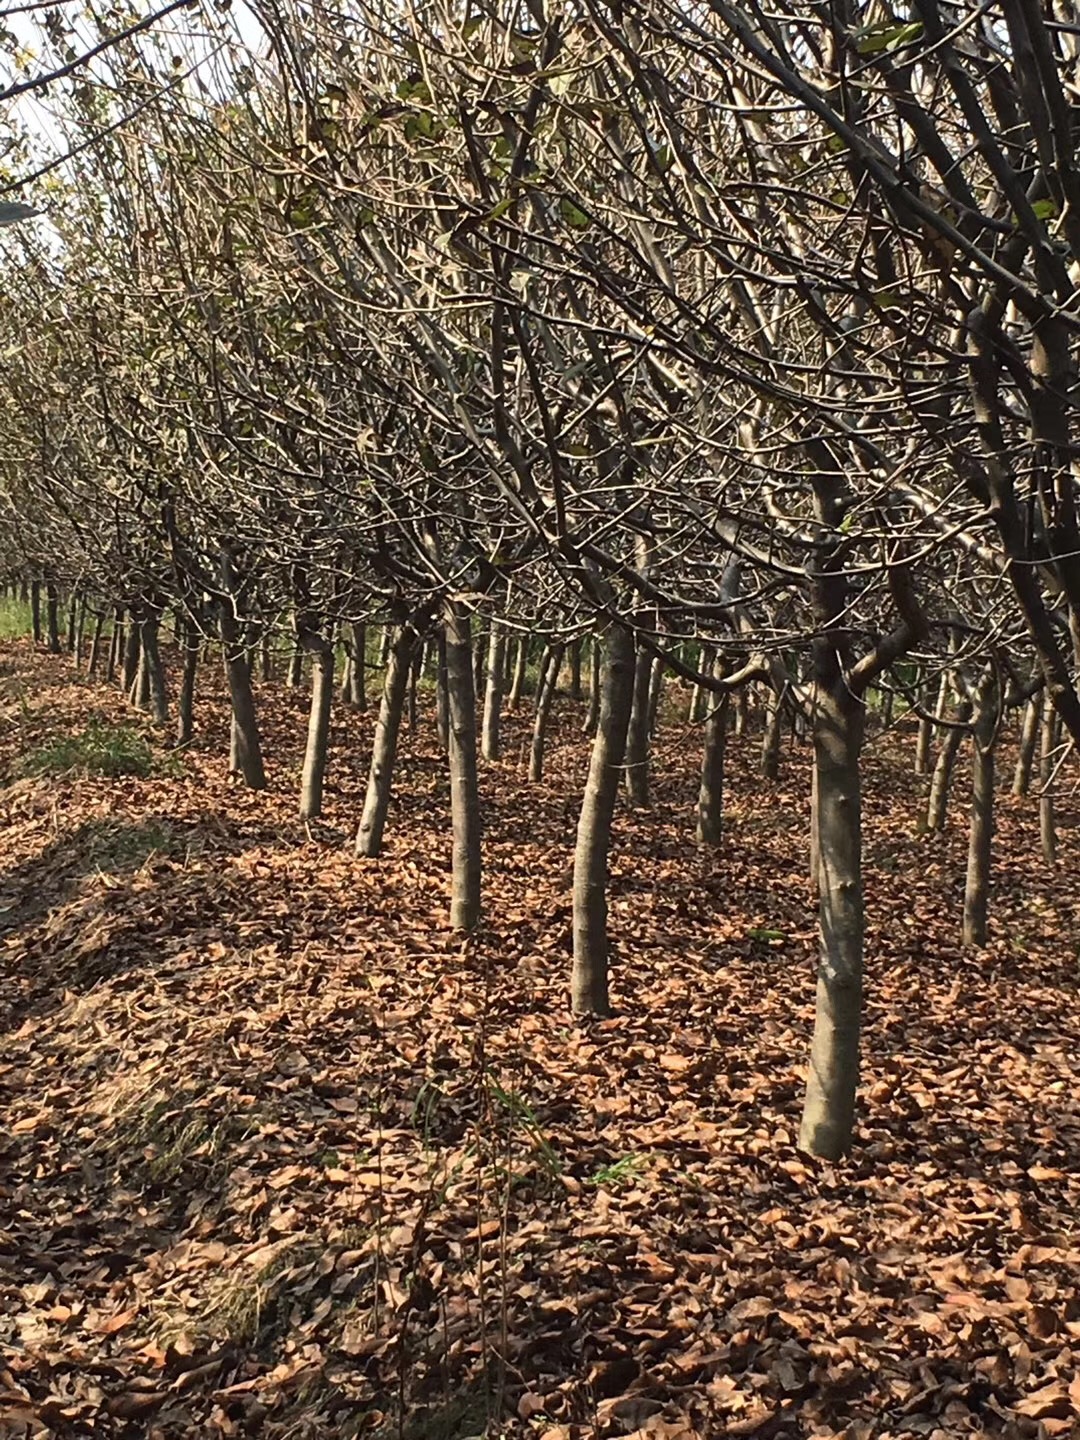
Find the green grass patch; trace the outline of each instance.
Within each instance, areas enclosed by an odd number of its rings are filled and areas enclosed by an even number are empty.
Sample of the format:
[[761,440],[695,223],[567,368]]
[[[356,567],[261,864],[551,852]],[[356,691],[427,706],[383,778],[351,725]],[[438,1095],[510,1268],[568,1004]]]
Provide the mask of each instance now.
[[23,637],[30,634],[32,630],[32,619],[30,604],[8,596],[0,597],[0,641]]
[[23,776],[58,776],[72,774],[113,777],[130,775],[144,778],[156,774],[176,774],[181,767],[178,757],[157,755],[149,740],[139,729],[128,725],[112,725],[93,719],[82,731],[74,735],[55,737],[23,756],[18,768]]

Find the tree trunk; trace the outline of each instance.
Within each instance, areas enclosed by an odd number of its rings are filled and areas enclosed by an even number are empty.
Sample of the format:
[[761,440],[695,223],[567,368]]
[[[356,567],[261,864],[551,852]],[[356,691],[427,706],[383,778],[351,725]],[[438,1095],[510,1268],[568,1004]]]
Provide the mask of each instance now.
[[[436,636],[434,649],[436,674],[436,721],[438,738],[442,752],[449,755],[451,722],[450,715],[448,663],[446,630],[441,627]],[[470,678],[471,676],[471,649],[470,651]]]
[[300,687],[303,675],[303,669],[304,653],[301,647],[297,643],[291,654],[287,673],[286,684],[289,689],[296,689]]
[[[690,724],[700,723],[709,710],[715,697],[701,683],[693,683],[687,717]],[[697,670],[704,675],[710,673],[713,657],[705,645],[700,645],[698,649]]]
[[608,861],[612,822],[619,788],[634,694],[636,666],[633,633],[617,623],[610,628],[605,638],[602,678],[599,688],[600,711],[578,826],[574,862],[573,893],[573,960],[571,996],[573,1013],[604,1015],[609,1012],[607,910]]
[[410,735],[416,735],[419,717],[418,694],[418,688],[424,661],[424,646],[418,643],[415,648],[409,671],[408,698]]
[[231,607],[233,581],[231,565],[226,556],[222,564],[223,576],[226,598],[221,607],[219,623],[224,655],[224,663],[231,701],[233,722],[231,732],[231,768],[242,775],[250,789],[264,789],[266,784],[256,712],[243,630]]
[[973,734],[972,799],[963,917],[962,941],[967,946],[981,947],[986,945],[992,848],[995,764],[998,712],[996,673],[992,669],[979,687],[975,710],[975,725]]
[[649,805],[649,704],[652,669],[652,654],[640,645],[636,656],[632,711],[627,732],[625,759],[625,769],[627,793],[632,805],[643,807]]
[[[920,717],[915,758],[915,775],[928,775],[930,768],[930,758],[934,728],[933,720],[927,717]],[[947,702],[949,683],[949,677],[947,669],[940,676],[936,700],[932,715],[939,720],[944,714]]]
[[659,655],[653,658],[650,674],[650,684],[648,700],[648,734],[650,738],[655,736],[657,731],[663,688],[665,672],[665,662]]
[[1025,709],[1018,754],[1012,788],[1013,794],[1019,797],[1028,796],[1035,752],[1039,739],[1044,697],[1041,690],[1030,699]]
[[141,649],[140,632],[134,614],[129,613],[126,629],[121,678],[121,685],[125,696],[130,697],[134,690],[139,669]]
[[601,701],[603,649],[599,636],[593,636],[590,641],[590,685],[588,709],[582,727],[582,733],[590,737],[595,736],[599,720]]
[[[966,732],[961,728],[950,726],[945,733],[931,782],[927,810],[927,830],[931,833],[941,833],[945,827],[949,795],[958,751]],[[951,717],[957,726],[964,726],[970,720],[973,710],[972,702],[963,696],[958,702]]]
[[584,699],[582,685],[582,642],[580,638],[573,641],[568,648],[570,673],[569,696],[571,700],[579,702]]
[[735,711],[734,734],[737,738],[741,738],[746,732],[749,712],[749,697],[747,688],[743,687],[735,695]]
[[123,611],[122,607],[115,607],[107,654],[104,679],[108,684],[115,681],[117,669],[121,666],[123,658],[124,632]]
[[59,598],[56,585],[52,582],[46,582],[46,621],[49,653],[60,654],[62,650],[60,638],[58,609],[59,605]]
[[518,708],[525,686],[530,643],[530,637],[526,634],[520,634],[518,641],[513,676],[508,697],[508,709],[512,712]]
[[168,704],[165,674],[159,647],[159,635],[160,617],[158,612],[152,611],[142,620],[140,626],[141,634],[142,668],[145,675],[148,694],[147,699],[151,707],[155,723],[163,725],[168,722]]
[[418,658],[418,636],[409,626],[403,624],[392,638],[385,669],[381,702],[374,735],[365,802],[355,841],[356,855],[374,859],[381,854],[384,830],[391,796],[393,773],[401,724],[410,677],[415,675],[414,660]]
[[100,658],[101,644],[104,621],[104,611],[95,611],[94,620],[87,666],[87,672],[88,678],[95,678]]
[[781,745],[784,696],[771,687],[767,691],[766,712],[766,721],[763,734],[761,756],[761,773],[764,778],[774,782],[778,777]]
[[193,712],[195,688],[200,649],[200,636],[197,624],[191,617],[184,615],[182,623],[183,664],[178,702],[178,715],[176,739],[177,746],[185,746],[191,743],[193,731]]
[[450,923],[453,930],[466,931],[473,929],[479,920],[481,904],[481,846],[476,734],[475,700],[471,648],[470,614],[460,602],[448,601],[445,608],[442,653],[445,657],[452,829],[452,884]]
[[506,632],[501,622],[493,618],[489,635],[486,686],[482,727],[482,755],[486,761],[497,761],[500,757],[500,745],[502,690],[505,664]]
[[78,626],[78,610],[79,602],[77,590],[73,589],[70,593],[68,599],[66,633],[66,652],[73,655],[75,651]]
[[327,759],[334,686],[335,659],[333,646],[316,628],[306,628],[301,637],[301,643],[312,659],[312,689],[306,745],[301,780],[300,815],[303,819],[317,818],[322,812],[323,790]]
[[365,622],[352,622],[350,627],[351,641],[348,678],[349,686],[347,700],[352,708],[362,711],[367,710],[366,677],[366,670],[367,635]]
[[559,677],[564,651],[564,644],[557,642],[552,645],[538,694],[530,757],[529,780],[537,784],[543,777],[545,739]]
[[713,847],[721,845],[723,833],[723,813],[726,737],[730,696],[726,695],[714,695],[705,719],[703,752],[697,812],[697,840],[699,845]]
[[1040,840],[1043,857],[1048,866],[1055,867],[1057,858],[1054,796],[1052,789],[1056,751],[1060,729],[1059,719],[1053,705],[1045,705],[1041,727],[1040,758],[1040,802],[1039,806]]
[[488,645],[488,636],[491,626],[485,627],[478,622],[475,627],[475,632],[472,638],[472,646],[474,681],[474,694],[477,698],[485,693],[485,662]]
[[76,667],[81,666],[84,647],[85,624],[86,618],[86,600],[84,595],[80,594],[77,600],[77,610],[73,648],[74,660]]
[[830,686],[814,683],[812,707],[814,759],[817,776],[817,819],[820,939],[815,1021],[808,1080],[800,1131],[800,1148],[822,1158],[837,1159],[849,1149],[853,1129],[858,1078],[862,998],[864,916],[861,871],[861,809],[860,758],[864,721],[862,702],[847,689],[842,676]]
[[37,644],[41,644],[43,640],[42,618],[41,611],[41,589],[40,582],[36,579],[32,579],[30,586],[30,598],[33,640]]
[[263,626],[259,644],[260,656],[260,676],[263,682],[272,682],[274,678],[274,658],[269,624]]

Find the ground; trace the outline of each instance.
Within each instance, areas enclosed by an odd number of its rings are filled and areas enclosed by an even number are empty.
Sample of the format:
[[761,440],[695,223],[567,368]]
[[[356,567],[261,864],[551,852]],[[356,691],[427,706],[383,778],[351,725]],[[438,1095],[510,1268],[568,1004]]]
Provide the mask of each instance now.
[[[1080,1123],[1076,804],[1063,799],[1060,867],[1049,874],[1038,857],[1036,804],[1001,793],[991,945],[972,953],[958,946],[965,843],[962,783],[945,840],[920,837],[910,730],[871,739],[867,755],[868,988],[859,1136],[849,1162],[819,1165],[794,1149],[812,1011],[815,924],[806,880],[808,751],[789,746],[777,785],[756,778],[756,736],[732,743],[728,839],[719,854],[699,855],[692,839],[699,736],[671,707],[657,741],[654,808],[619,814],[613,885],[614,1019],[576,1024],[567,1010],[570,849],[587,758],[577,705],[560,699],[545,783],[525,783],[526,716],[510,718],[506,761],[484,769],[486,923],[467,944],[447,932],[448,788],[427,714],[404,748],[384,860],[351,857],[372,716],[337,715],[325,820],[309,828],[295,818],[306,702],[277,684],[259,688],[271,785],[255,796],[228,779],[226,711],[215,678],[203,681],[196,745],[175,757],[109,688],[79,680],[69,663],[8,640],[0,648],[0,959],[0,1105],[0,1436],[181,1437],[534,1437],[1075,1436],[1080,1430]],[[93,742],[125,775],[83,774],[88,729]]]

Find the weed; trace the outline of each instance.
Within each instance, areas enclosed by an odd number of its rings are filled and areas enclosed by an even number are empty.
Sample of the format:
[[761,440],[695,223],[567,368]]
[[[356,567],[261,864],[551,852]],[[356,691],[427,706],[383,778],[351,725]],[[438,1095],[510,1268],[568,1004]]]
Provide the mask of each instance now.
[[113,776],[132,775],[144,778],[156,773],[177,774],[181,764],[175,756],[157,757],[148,739],[136,728],[125,725],[109,725],[95,718],[77,735],[56,737],[23,757],[18,769],[25,776],[54,776],[70,774]]
[[32,627],[31,609],[29,603],[21,601],[9,596],[2,596],[0,600],[0,641],[17,638],[30,634]]
[[599,1187],[618,1188],[633,1181],[641,1175],[648,1165],[648,1157],[643,1155],[628,1155],[608,1165],[599,1168],[590,1178],[589,1183]]

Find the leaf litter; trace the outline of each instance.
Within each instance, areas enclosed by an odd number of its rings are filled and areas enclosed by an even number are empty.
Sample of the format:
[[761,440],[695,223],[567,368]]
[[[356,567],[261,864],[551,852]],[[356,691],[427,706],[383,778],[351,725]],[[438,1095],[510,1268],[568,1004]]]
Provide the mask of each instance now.
[[[305,699],[274,686],[259,692],[271,786],[255,796],[227,779],[227,710],[211,684],[197,742],[176,765],[142,776],[14,779],[0,791],[6,840],[0,897],[4,1040],[0,1053],[0,1436],[398,1436],[455,1440],[483,1433],[579,1440],[592,1436],[1049,1437],[1080,1434],[1080,1106],[1075,815],[1063,804],[1059,870],[1038,863],[1035,805],[1001,796],[992,943],[980,953],[958,947],[958,893],[964,850],[962,795],[943,841],[919,839],[908,735],[871,745],[867,758],[868,987],[860,1136],[851,1161],[821,1166],[794,1147],[813,1003],[814,924],[804,873],[808,752],[795,748],[775,786],[759,781],[751,739],[732,741],[728,836],[719,855],[700,856],[692,839],[697,734],[673,717],[658,737],[653,809],[619,813],[612,888],[615,1017],[579,1025],[567,1011],[570,852],[586,755],[574,706],[560,701],[544,785],[528,787],[514,759],[484,768],[486,922],[466,943],[446,931],[447,785],[429,721],[404,746],[385,858],[361,863],[349,851],[372,718],[346,712],[336,719],[326,815],[310,831],[293,818]],[[29,746],[87,722],[132,724],[120,699],[18,643],[6,647],[0,765],[13,778]],[[526,717],[509,717],[507,754],[526,737]]]

